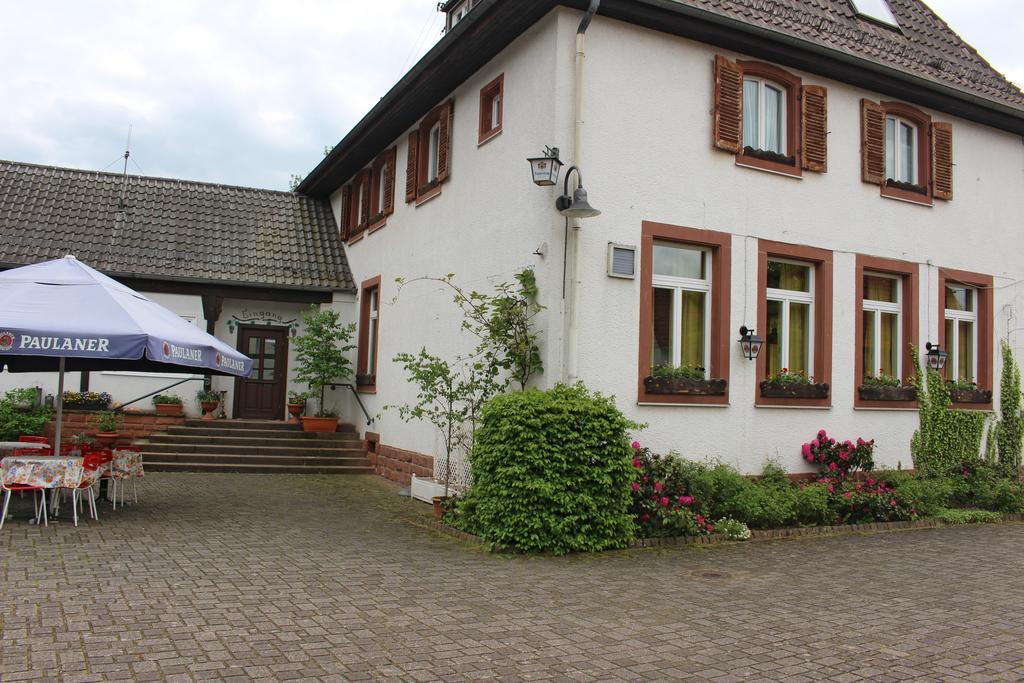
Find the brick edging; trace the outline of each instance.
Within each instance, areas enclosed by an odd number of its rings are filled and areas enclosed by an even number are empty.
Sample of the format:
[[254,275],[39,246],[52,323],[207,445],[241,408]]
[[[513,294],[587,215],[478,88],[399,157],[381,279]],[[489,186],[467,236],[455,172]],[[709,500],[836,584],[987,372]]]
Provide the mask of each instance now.
[[[829,536],[870,532],[879,532],[910,529],[926,529],[962,526],[968,525],[949,525],[936,518],[926,518],[912,521],[880,522],[862,524],[790,528],[763,530],[751,530],[750,541],[759,541],[812,536]],[[634,539],[626,547],[631,549],[652,547],[675,546],[698,544],[710,545],[728,541],[721,533],[702,536],[692,536]],[[479,537],[446,525],[441,520],[431,520],[422,524],[431,530],[444,535],[487,548],[491,552],[499,553],[516,551],[489,542]],[[1000,522],[1024,522],[1024,513],[1002,513]]]

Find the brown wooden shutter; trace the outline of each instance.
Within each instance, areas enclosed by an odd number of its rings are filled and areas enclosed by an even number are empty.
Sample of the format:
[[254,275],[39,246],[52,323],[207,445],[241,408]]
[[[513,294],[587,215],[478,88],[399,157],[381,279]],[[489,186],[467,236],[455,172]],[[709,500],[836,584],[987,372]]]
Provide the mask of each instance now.
[[370,169],[365,169],[362,172],[362,182],[360,190],[362,194],[362,212],[358,219],[360,228],[365,228],[369,223],[370,212],[371,208],[372,188],[372,173]]
[[439,124],[438,167],[437,179],[439,183],[443,182],[449,177],[450,171],[451,145],[453,118],[453,101],[449,100],[444,106],[440,113]]
[[804,169],[822,173],[827,172],[827,137],[828,133],[827,118],[827,91],[825,87],[808,85],[802,87],[802,165]]
[[715,147],[735,153],[741,152],[742,146],[743,73],[740,65],[716,54],[714,72],[714,120],[713,131]]
[[953,168],[952,127],[951,123],[934,122],[932,126],[933,194],[935,198],[946,200],[952,200],[953,196],[952,179]]
[[405,199],[406,203],[415,201],[417,192],[418,153],[419,135],[419,131],[414,131],[409,135],[408,142],[407,164],[406,181],[406,195]]
[[866,99],[862,99],[862,117],[861,121],[862,143],[862,181],[882,185],[885,181],[885,111],[882,106]]
[[352,187],[351,183],[343,186],[342,193],[340,215],[340,235],[343,240],[348,239],[349,221],[349,216],[351,208],[351,201]]
[[393,147],[386,153],[385,166],[384,204],[381,209],[384,215],[391,215],[394,211],[394,199],[396,172],[395,168],[396,164],[397,148]]

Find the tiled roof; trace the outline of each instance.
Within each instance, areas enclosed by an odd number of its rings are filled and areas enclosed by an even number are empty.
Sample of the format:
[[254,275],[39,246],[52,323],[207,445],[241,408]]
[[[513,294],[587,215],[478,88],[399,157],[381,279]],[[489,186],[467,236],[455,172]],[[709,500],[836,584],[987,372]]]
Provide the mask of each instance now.
[[162,280],[180,280],[260,287],[355,291],[353,282],[328,202],[292,193],[143,176],[127,176],[124,208],[119,208],[124,178],[119,174],[45,166],[0,160],[0,266],[31,264],[69,254],[108,274]]
[[936,82],[1020,109],[1024,109],[1024,92],[998,72],[921,0],[887,0],[901,30],[889,28],[857,15],[848,0],[675,0],[680,3],[825,46],[832,49],[899,69]]

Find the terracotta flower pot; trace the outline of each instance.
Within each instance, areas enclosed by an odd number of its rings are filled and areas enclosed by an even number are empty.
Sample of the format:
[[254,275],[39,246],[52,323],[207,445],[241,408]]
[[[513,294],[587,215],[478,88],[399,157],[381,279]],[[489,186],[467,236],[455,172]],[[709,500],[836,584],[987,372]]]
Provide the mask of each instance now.
[[116,432],[99,432],[95,434],[95,442],[99,445],[105,448],[110,448],[114,446],[120,434]]
[[432,499],[433,508],[435,516],[439,520],[443,518],[444,510],[444,501],[447,499],[443,496],[433,496]]
[[320,417],[302,416],[301,419],[303,427],[303,431],[312,432],[334,433],[337,430],[338,418],[334,417]]
[[200,402],[203,413],[202,420],[212,420],[216,419],[216,412],[219,405],[219,401],[202,401]]
[[290,424],[300,424],[300,417],[305,407],[305,403],[287,403],[287,409],[290,416],[286,423]]
[[183,415],[183,404],[155,404],[155,410],[158,415],[173,416],[179,416]]

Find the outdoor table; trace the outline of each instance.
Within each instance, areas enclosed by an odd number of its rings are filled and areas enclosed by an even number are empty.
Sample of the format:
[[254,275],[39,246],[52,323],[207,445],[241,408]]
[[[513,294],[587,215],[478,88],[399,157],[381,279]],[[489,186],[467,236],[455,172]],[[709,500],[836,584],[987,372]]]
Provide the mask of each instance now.
[[6,441],[0,441],[0,451],[10,451],[18,449],[45,449],[50,448],[50,445],[32,442]]
[[45,456],[14,455],[4,457],[0,462],[0,480],[6,486],[16,484],[26,485],[53,490],[60,488],[75,488],[81,483],[84,472],[83,458],[68,456]]

